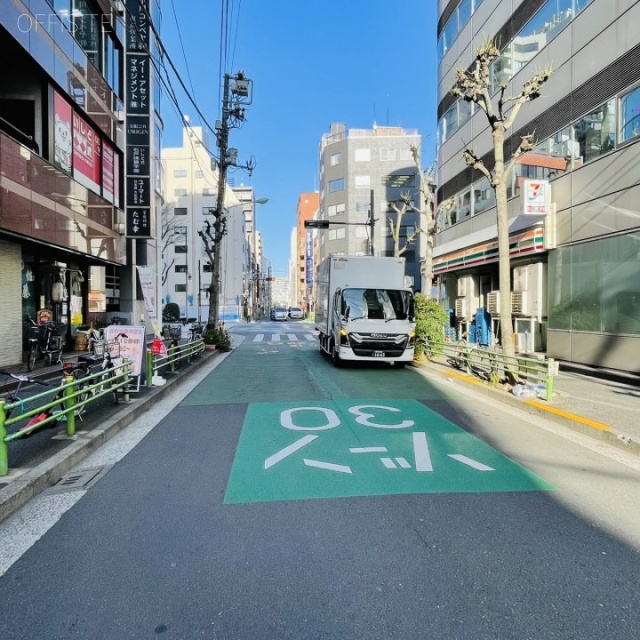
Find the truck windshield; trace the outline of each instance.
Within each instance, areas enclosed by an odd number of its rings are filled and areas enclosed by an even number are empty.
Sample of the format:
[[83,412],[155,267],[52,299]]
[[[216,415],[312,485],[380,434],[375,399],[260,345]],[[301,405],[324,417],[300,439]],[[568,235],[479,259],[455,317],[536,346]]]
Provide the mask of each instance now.
[[406,320],[408,316],[409,304],[413,295],[407,291],[383,289],[360,289],[354,288],[342,290],[341,314],[346,317],[348,309],[348,320],[364,319]]

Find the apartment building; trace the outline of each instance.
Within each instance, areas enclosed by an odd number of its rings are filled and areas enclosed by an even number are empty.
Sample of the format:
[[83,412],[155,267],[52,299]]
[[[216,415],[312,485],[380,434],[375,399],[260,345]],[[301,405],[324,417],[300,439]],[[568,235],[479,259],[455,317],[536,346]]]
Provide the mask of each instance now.
[[[507,83],[507,97],[518,93],[525,82],[538,70],[551,67],[554,73],[542,89],[541,97],[524,105],[506,142],[507,159],[525,134],[535,133],[536,148],[519,158],[510,173],[508,186],[512,301],[517,348],[522,351],[543,351],[559,360],[640,372],[640,225],[639,221],[640,97],[640,38],[635,26],[640,18],[640,3],[634,0],[611,3],[605,0],[438,0],[438,222],[434,266],[443,305],[454,310],[459,331],[484,323],[499,334],[497,239],[495,201],[488,179],[466,166],[460,152],[469,147],[492,168],[492,141],[485,114],[450,94],[457,68],[470,68],[477,47],[492,37],[502,52],[492,66],[490,76],[494,101],[501,85]],[[550,193],[543,212],[527,208],[528,179]]]
[[[319,261],[331,254],[367,255],[373,252],[377,255],[393,255],[393,242],[388,223],[389,217],[395,221],[395,215],[388,202],[399,203],[401,194],[408,194],[415,209],[420,210],[422,205],[419,187],[419,169],[415,166],[411,153],[411,146],[420,149],[421,137],[417,130],[375,125],[370,129],[347,129],[344,123],[332,123],[329,133],[323,135],[320,145],[320,206],[318,220],[329,221],[329,229],[319,231]],[[401,255],[406,259],[407,275],[412,278],[414,290],[421,290],[420,259],[425,245],[424,238],[419,234]],[[403,218],[400,233],[400,248],[405,248],[407,238],[412,236],[419,225],[420,215],[409,207]],[[369,213],[373,212],[373,225]]]
[[291,305],[300,307],[305,311],[309,309],[312,301],[313,269],[313,255],[312,230],[304,228],[304,222],[315,217],[319,209],[320,197],[318,192],[300,193],[296,209],[296,224],[293,256],[294,272],[292,298]]
[[[29,317],[39,323],[52,318],[68,348],[78,327],[91,323],[104,324],[110,312],[121,314],[120,276],[128,264],[136,264],[126,252],[125,114],[128,104],[124,63],[128,48],[127,29],[138,3],[70,1],[36,3],[18,0],[0,3],[0,58],[3,62],[0,85],[0,284],[2,294],[0,320],[0,364],[7,365],[22,361],[23,321]],[[153,112],[152,77],[146,77],[145,110]],[[159,21],[157,2],[150,9]],[[151,16],[144,10],[145,23],[151,24]],[[147,154],[147,168],[152,168],[152,159]],[[149,38],[144,55],[149,54]]]
[[[207,321],[209,313],[209,290],[213,270],[200,233],[208,225],[214,225],[219,175],[211,154],[207,132],[201,127],[185,126],[182,131],[182,145],[178,147],[166,147],[162,149],[165,203],[162,212],[161,255],[162,267],[162,306],[172,302],[178,304],[181,318]],[[232,189],[227,186],[225,194],[225,208],[227,212],[227,226],[221,249],[221,265],[219,293],[219,320],[237,320],[244,317],[250,294],[251,272],[251,260],[249,223],[245,217],[246,204],[240,201]]]

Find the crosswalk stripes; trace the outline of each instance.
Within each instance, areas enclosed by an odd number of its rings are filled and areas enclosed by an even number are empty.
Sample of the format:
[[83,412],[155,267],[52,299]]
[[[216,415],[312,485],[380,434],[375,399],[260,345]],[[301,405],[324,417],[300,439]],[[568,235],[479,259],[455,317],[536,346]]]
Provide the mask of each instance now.
[[278,343],[285,342],[292,343],[296,343],[302,340],[314,342],[317,340],[317,336],[307,333],[301,335],[293,333],[256,333],[251,342],[258,343],[263,342]]

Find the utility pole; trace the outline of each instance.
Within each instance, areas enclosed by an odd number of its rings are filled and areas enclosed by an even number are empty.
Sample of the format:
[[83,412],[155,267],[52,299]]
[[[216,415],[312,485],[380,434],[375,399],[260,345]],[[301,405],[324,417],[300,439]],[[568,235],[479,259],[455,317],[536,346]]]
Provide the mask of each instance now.
[[374,198],[374,191],[372,188],[370,191],[370,200],[369,221],[371,238],[370,239],[371,244],[370,251],[370,256],[375,256],[375,235]]
[[[198,232],[204,243],[206,252],[212,267],[211,281],[209,287],[209,309],[208,324],[215,326],[219,320],[221,257],[222,241],[227,229],[227,212],[225,208],[226,175],[228,166],[237,166],[237,149],[228,148],[230,129],[239,127],[245,121],[244,106],[252,103],[252,81],[244,76],[241,70],[234,75],[224,74],[222,113],[221,121],[216,122],[217,144],[219,151],[217,203],[214,212],[213,226],[207,221],[204,229]],[[251,173],[254,167],[253,163],[249,162],[242,166]]]

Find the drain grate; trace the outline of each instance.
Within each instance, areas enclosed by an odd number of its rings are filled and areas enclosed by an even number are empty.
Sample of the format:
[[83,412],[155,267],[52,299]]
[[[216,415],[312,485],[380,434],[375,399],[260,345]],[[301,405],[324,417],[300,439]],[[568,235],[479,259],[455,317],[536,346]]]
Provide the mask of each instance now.
[[77,490],[87,490],[101,478],[112,466],[102,467],[69,472],[64,476],[52,487],[46,493],[59,493]]

